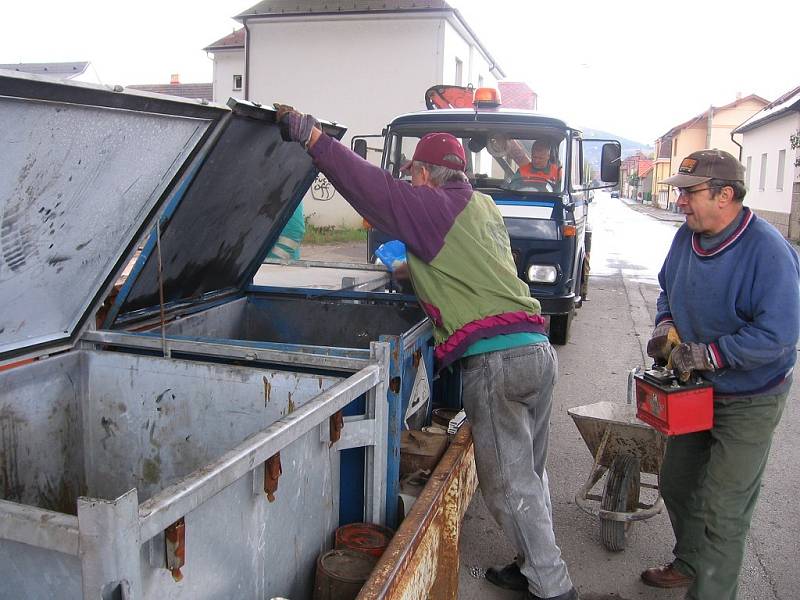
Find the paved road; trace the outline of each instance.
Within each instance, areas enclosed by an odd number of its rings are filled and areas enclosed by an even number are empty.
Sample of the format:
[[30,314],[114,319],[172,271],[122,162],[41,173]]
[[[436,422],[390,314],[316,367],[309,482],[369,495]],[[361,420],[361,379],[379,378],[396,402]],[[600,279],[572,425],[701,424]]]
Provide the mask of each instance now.
[[[665,513],[631,527],[627,549],[620,553],[609,553],[600,546],[597,520],[581,512],[572,499],[590,471],[591,458],[566,409],[603,400],[625,402],[627,370],[644,362],[644,347],[649,336],[658,291],[656,275],[678,224],[658,220],[600,193],[592,214],[594,230],[589,298],[574,321],[571,343],[559,348],[559,380],[555,393],[548,469],[550,477],[556,535],[579,592],[611,593],[630,600],[672,600],[682,598],[682,592],[651,589],[638,582],[638,573],[646,567],[670,561],[674,539]],[[739,598],[749,600],[792,600],[800,598],[800,573],[796,566],[800,551],[800,520],[795,502],[800,485],[800,447],[796,442],[800,433],[800,422],[795,389],[777,433],[748,544]],[[461,542],[460,595],[463,600],[515,599],[515,594],[498,590],[482,579],[481,573],[489,565],[510,561],[513,553],[477,494],[465,518]]]
[[[578,589],[584,593],[612,593],[626,600],[677,600],[683,597],[682,591],[651,589],[639,583],[638,574],[643,568],[670,561],[674,539],[665,513],[633,526],[629,533],[627,550],[617,554],[605,551],[600,544],[597,520],[581,512],[572,499],[591,469],[591,458],[566,409],[603,400],[625,402],[627,370],[645,362],[644,348],[651,330],[658,290],[656,277],[680,219],[639,204],[630,205],[600,192],[592,209],[594,231],[589,299],[578,313],[570,343],[558,348],[559,378],[555,393],[548,469],[550,477],[556,535]],[[797,404],[798,386],[794,388],[775,439],[749,541],[741,579],[739,600],[800,600],[800,571],[796,567],[800,552],[800,512],[795,504],[800,487],[800,444],[800,409]],[[461,541],[460,600],[512,600],[517,594],[498,590],[481,578],[484,568],[511,560],[513,553],[477,493],[465,518]],[[360,261],[364,254],[363,244],[344,244],[335,246],[303,247],[303,258],[313,260]]]

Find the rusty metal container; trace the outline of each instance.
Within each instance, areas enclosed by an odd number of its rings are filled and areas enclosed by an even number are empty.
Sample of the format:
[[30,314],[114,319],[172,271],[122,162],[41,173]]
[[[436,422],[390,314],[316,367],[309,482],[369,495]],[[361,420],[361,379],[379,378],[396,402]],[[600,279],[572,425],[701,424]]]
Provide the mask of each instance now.
[[478,485],[470,424],[461,427],[395,535],[359,594],[356,600],[402,600],[412,598],[429,598],[439,600],[458,600],[459,553],[458,548],[462,518]]

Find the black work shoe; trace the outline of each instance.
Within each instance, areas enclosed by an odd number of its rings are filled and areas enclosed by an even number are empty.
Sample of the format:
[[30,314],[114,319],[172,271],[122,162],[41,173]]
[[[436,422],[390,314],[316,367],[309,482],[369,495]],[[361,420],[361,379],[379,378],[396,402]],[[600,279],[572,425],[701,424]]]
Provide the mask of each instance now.
[[521,572],[516,562],[513,562],[503,567],[491,567],[487,569],[485,575],[487,580],[491,583],[501,588],[517,591],[528,591],[528,582],[525,576]]
[[539,597],[528,591],[524,597],[523,596],[524,600],[581,600],[576,591],[574,587],[572,589],[564,593],[554,597],[543,598]]

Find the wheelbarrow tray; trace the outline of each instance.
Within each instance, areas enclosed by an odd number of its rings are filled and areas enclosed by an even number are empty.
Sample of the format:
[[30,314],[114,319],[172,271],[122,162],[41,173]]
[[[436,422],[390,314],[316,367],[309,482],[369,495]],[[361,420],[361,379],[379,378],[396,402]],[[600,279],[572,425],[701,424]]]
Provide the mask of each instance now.
[[[664,435],[636,418],[636,405],[604,401],[567,409],[597,464],[609,469],[615,457],[621,454],[628,454],[639,458],[641,473],[659,474],[665,445]],[[603,445],[603,439],[608,436]]]

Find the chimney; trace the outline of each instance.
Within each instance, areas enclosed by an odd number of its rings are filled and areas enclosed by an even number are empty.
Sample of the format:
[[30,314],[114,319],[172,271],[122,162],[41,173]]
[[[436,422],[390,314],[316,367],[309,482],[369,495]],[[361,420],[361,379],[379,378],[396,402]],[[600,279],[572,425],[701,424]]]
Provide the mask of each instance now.
[[179,78],[179,74],[172,74],[171,77],[170,84],[172,85],[176,85],[180,84]]
[[741,92],[737,92],[736,95],[736,100],[740,100],[742,98],[742,94]]

